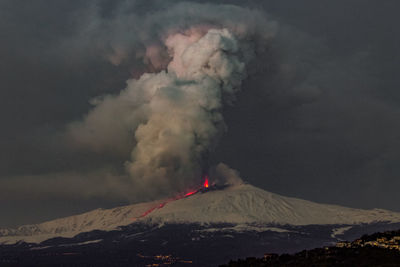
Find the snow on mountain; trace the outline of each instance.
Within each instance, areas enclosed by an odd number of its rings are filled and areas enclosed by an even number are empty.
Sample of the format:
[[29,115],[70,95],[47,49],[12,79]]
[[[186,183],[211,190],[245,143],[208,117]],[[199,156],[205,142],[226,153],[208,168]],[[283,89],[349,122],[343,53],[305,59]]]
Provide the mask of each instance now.
[[134,222],[136,217],[138,217],[145,212],[153,207],[159,205],[158,201],[154,202],[143,203],[109,209],[98,209],[85,213],[58,219],[38,224],[28,225],[21,226],[15,229],[0,229],[0,243],[14,243],[21,240],[28,242],[40,242],[55,237],[72,237],[80,233],[95,230],[111,230],[118,229],[118,227],[130,224]]
[[400,213],[393,212],[379,209],[367,210],[348,208],[335,205],[320,204],[300,199],[281,196],[277,194],[271,193],[248,184],[244,184],[233,187],[229,187],[222,191],[211,191],[204,194],[196,194],[189,198],[176,201],[170,203],[163,208],[154,211],[146,217],[149,220],[160,222],[182,223],[189,222],[212,223],[224,222],[231,223],[258,223],[302,225],[319,224],[347,224],[370,223],[376,221],[381,221],[400,222]]
[[347,225],[377,222],[400,222],[400,213],[380,209],[366,210],[348,208],[335,205],[320,204],[300,199],[281,196],[277,194],[271,193],[248,184],[226,187],[224,190],[211,190],[207,192],[201,192],[178,200],[167,202],[163,200],[126,206],[110,209],[98,209],[78,215],[54,220],[39,224],[22,226],[15,229],[0,229],[0,243],[14,243],[20,240],[28,242],[39,242],[54,237],[72,237],[79,233],[95,230],[112,230],[135,222],[152,223],[199,223],[204,224],[217,223],[253,224],[300,225],[323,224],[340,224]]

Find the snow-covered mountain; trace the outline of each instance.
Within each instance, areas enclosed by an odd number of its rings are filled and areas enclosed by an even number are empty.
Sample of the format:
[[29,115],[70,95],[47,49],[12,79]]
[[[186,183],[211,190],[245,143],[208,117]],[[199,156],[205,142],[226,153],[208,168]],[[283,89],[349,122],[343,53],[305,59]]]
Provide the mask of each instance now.
[[369,210],[354,209],[333,205],[320,204],[300,199],[281,196],[277,194],[271,193],[248,184],[243,184],[238,186],[230,187],[220,191],[211,191],[204,194],[197,194],[190,197],[169,203],[164,208],[155,210],[146,217],[146,219],[158,222],[186,223],[184,222],[217,223],[223,222],[232,223],[248,223],[305,225],[316,224],[350,224],[369,223],[377,221],[381,221],[400,222],[400,213],[377,209]]
[[157,224],[161,225],[167,223],[196,223],[205,224],[228,223],[242,225],[233,229],[245,230],[247,226],[254,231],[254,225],[330,225],[354,225],[363,223],[384,222],[396,223],[400,221],[400,213],[380,209],[366,210],[348,208],[335,205],[320,204],[300,199],[281,196],[247,184],[240,185],[227,187],[221,190],[202,190],[192,195],[176,200],[163,200],[132,205],[110,209],[98,209],[82,214],[54,220],[39,224],[22,226],[15,229],[0,229],[0,243],[14,243],[21,240],[28,242],[40,242],[53,237],[72,237],[80,233],[95,230],[113,230],[134,223]]

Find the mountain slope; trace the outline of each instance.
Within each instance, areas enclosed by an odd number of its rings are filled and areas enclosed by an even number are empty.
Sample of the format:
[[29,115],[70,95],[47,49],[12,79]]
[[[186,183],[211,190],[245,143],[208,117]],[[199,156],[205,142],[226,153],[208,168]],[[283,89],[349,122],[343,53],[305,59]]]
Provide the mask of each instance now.
[[309,201],[281,196],[255,187],[248,184],[228,187],[223,190],[213,190],[202,192],[177,200],[163,200],[137,204],[105,210],[99,209],[78,215],[55,220],[39,224],[22,226],[16,229],[0,229],[0,243],[13,243],[20,240],[28,242],[40,242],[55,236],[72,237],[79,233],[95,230],[111,230],[116,229],[120,226],[128,225],[135,222],[148,223],[199,223],[203,224],[212,223],[255,224],[300,225],[323,224],[341,224],[348,225],[381,221],[394,222],[400,222],[400,213],[377,209],[369,210],[354,209],[333,205],[320,204]]
[[183,223],[188,222],[213,223],[223,222],[234,223],[258,223],[302,225],[317,224],[347,224],[370,223],[376,221],[381,221],[400,222],[400,213],[393,212],[379,209],[367,210],[355,209],[332,205],[320,204],[300,199],[281,196],[277,194],[271,193],[248,184],[244,184],[239,186],[229,187],[222,191],[211,191],[204,194],[196,194],[189,198],[178,200],[170,203],[163,208],[156,210],[147,216],[147,218],[155,221],[164,222]]

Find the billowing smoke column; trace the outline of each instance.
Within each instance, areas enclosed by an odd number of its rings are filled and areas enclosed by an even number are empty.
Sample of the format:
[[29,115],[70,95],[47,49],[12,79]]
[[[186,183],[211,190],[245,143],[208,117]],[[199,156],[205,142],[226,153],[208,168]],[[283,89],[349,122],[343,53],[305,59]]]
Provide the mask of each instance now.
[[168,72],[162,72],[157,74],[143,75],[138,81],[134,81],[126,90],[138,92],[144,88],[135,85],[145,79],[150,85],[145,92],[140,93],[146,96],[145,103],[146,121],[139,125],[135,133],[137,144],[132,153],[132,162],[127,163],[127,168],[132,177],[137,177],[137,182],[146,187],[157,184],[168,190],[185,187],[197,180],[197,184],[201,175],[201,161],[204,154],[213,144],[223,128],[223,120],[221,112],[223,94],[232,95],[239,87],[242,80],[245,76],[244,65],[237,56],[238,50],[238,43],[230,32],[225,29],[217,30],[212,28],[203,37],[199,38],[177,34],[167,38],[166,43],[172,54],[172,60],[168,66]]
[[[258,34],[245,25],[236,25],[232,22],[229,28],[218,26],[214,27],[209,24],[199,24],[190,26],[184,31],[170,30],[163,40],[169,55],[167,68],[157,73],[145,73],[140,78],[128,80],[126,88],[117,96],[107,96],[94,100],[95,107],[87,116],[84,121],[72,124],[69,129],[71,135],[77,140],[100,140],[96,135],[97,131],[110,132],[109,137],[116,131],[131,136],[132,144],[131,159],[124,164],[129,177],[129,183],[134,192],[145,192],[154,195],[166,194],[191,188],[202,183],[201,177],[204,166],[204,156],[214,147],[225,128],[221,112],[223,104],[232,100],[246,76],[246,64],[254,54],[254,41],[250,38],[259,38]],[[154,65],[162,65],[162,50],[157,46],[147,46],[146,59]],[[270,32],[264,41],[271,37]],[[109,121],[109,127],[103,127]]]

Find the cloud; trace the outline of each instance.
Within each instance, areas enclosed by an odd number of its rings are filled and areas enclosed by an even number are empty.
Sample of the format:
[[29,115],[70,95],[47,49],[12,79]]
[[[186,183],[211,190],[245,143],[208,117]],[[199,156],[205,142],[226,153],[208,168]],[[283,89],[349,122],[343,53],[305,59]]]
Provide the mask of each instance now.
[[243,184],[243,181],[238,171],[231,168],[225,164],[224,163],[220,163],[216,166],[215,170],[214,179],[216,180],[217,184],[228,185],[238,185]]
[[247,42],[245,34],[239,31],[238,38],[227,29],[207,29],[201,24],[198,28],[194,24],[184,33],[172,33],[165,40],[165,45],[170,54],[171,59],[165,71],[144,74],[138,79],[131,79],[127,81],[128,86],[117,96],[107,96],[93,100],[95,108],[85,117],[84,121],[74,123],[69,126],[68,135],[78,142],[86,144],[92,149],[121,150],[130,143],[128,139],[134,139],[130,160],[124,164],[132,180],[132,192],[146,192],[151,195],[163,195],[173,192],[181,191],[199,184],[203,172],[209,172],[205,167],[204,158],[215,145],[225,128],[221,111],[225,99],[231,99],[236,91],[240,90],[242,81],[246,76],[245,63],[250,59],[251,51],[242,50],[254,47],[246,45],[241,48],[241,44]]

